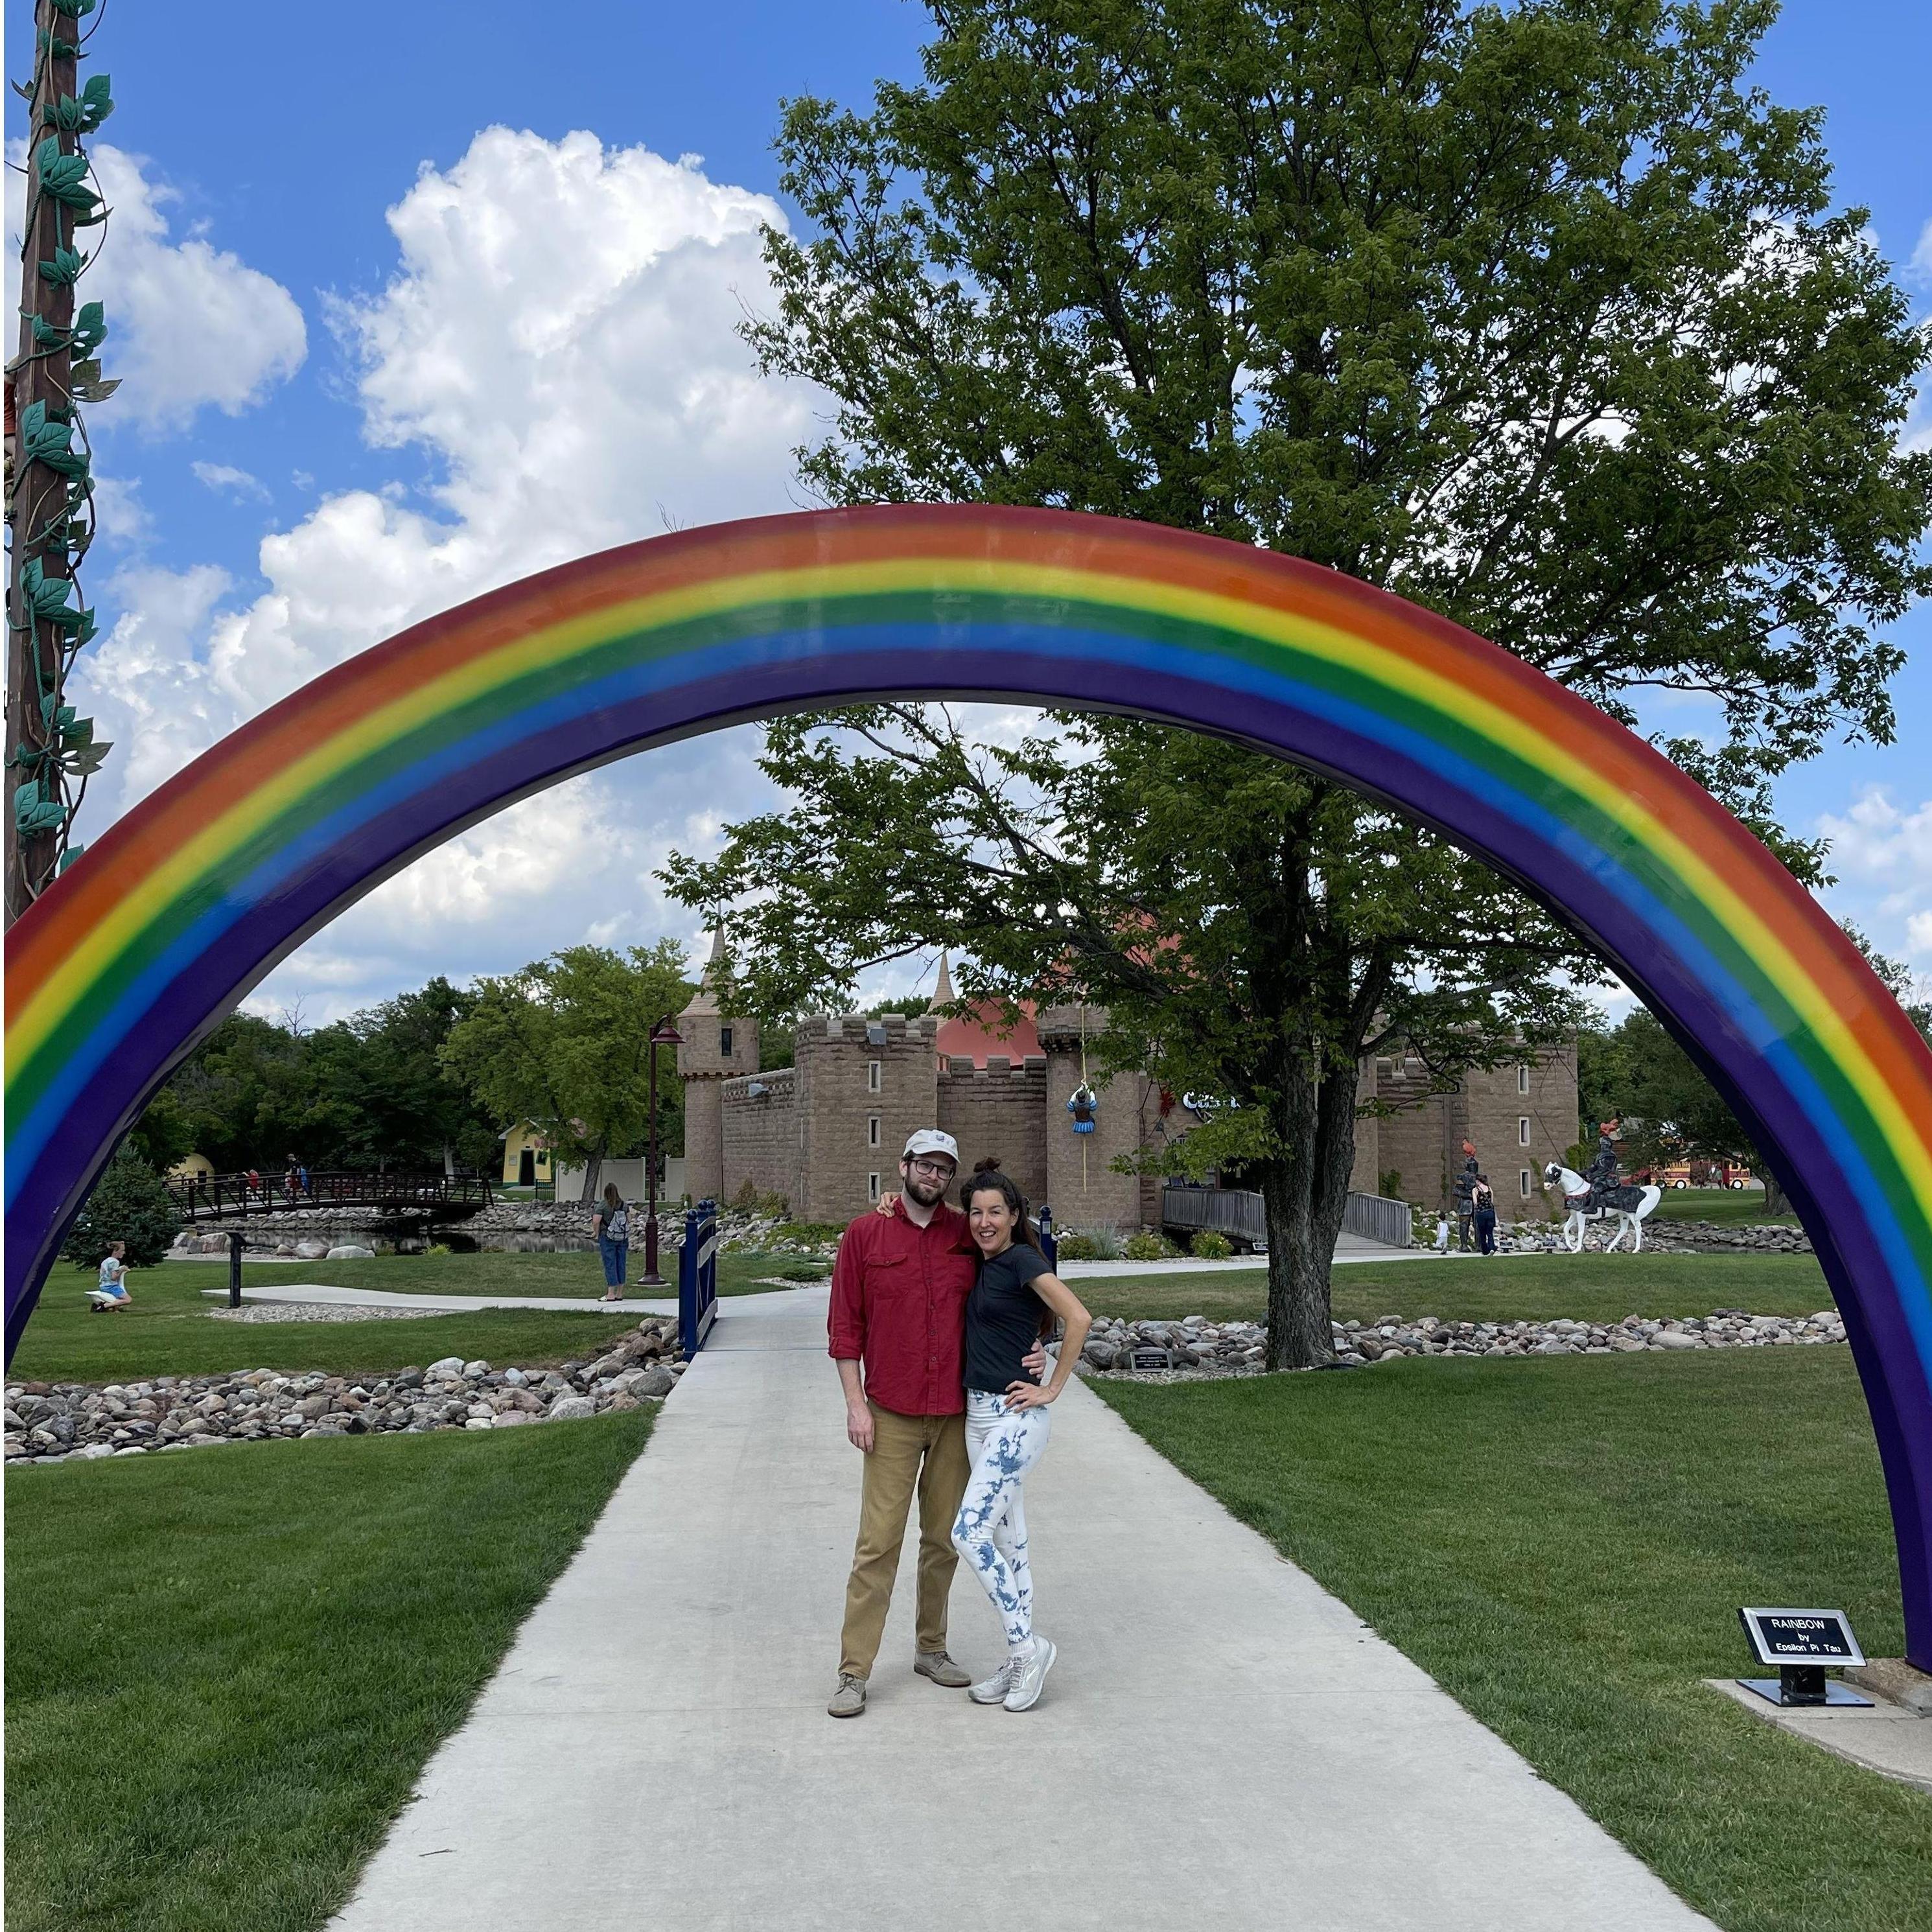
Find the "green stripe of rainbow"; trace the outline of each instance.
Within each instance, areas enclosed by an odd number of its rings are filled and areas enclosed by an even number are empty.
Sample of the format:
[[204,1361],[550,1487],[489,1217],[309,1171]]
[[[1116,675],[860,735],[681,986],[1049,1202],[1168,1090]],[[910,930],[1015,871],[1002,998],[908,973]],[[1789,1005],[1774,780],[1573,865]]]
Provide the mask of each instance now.
[[[1744,829],[1612,722],[1468,633],[1333,574],[1210,539],[1052,513],[956,508],[810,514],[682,534],[551,572],[436,619],[340,668],[218,746],[117,826],[10,935],[8,1018],[9,1346],[33,1302],[52,1247],[109,1145],[170,1061],[292,945],[399,863],[512,796],[625,749],[730,718],[886,688],[998,694],[1140,710],[1256,740],[1378,792],[1486,853],[1564,909],[1652,999],[1777,1148],[1848,1314],[1899,1507],[1903,1480],[1922,1583],[1932,1471],[1932,1058],[1840,934]],[[1918,1619],[1932,1647],[1932,1588]]]

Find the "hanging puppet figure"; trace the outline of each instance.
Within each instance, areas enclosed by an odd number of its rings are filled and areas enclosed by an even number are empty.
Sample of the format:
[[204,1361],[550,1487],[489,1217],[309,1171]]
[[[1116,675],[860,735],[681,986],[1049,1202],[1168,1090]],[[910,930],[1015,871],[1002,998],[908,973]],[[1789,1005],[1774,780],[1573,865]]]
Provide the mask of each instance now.
[[1095,1130],[1095,1115],[1098,1104],[1098,1096],[1084,1080],[1074,1090],[1066,1103],[1067,1109],[1072,1117],[1072,1130],[1077,1134],[1092,1134]]

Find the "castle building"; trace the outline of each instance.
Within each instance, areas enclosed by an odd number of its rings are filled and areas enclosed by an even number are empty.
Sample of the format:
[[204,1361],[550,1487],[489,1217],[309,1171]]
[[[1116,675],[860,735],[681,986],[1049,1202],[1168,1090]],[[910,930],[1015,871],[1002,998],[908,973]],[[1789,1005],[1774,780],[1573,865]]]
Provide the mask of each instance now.
[[[758,1022],[722,1015],[711,984],[721,942],[716,942],[699,990],[680,1019],[679,1070],[685,1084],[686,1183],[693,1197],[731,1200],[745,1192],[783,1197],[796,1220],[842,1223],[898,1187],[899,1151],[916,1129],[936,1125],[958,1142],[963,1166],[995,1155],[1032,1203],[1049,1203],[1062,1226],[1127,1231],[1160,1225],[1160,1176],[1116,1172],[1115,1160],[1178,1138],[1198,1123],[1185,1104],[1147,1073],[1088,1074],[1088,1048],[1106,1028],[1104,1008],[1056,1004],[1024,1016],[1007,1032],[995,1016],[814,1015],[797,1024],[792,1067],[760,1072]],[[1559,1158],[1576,1137],[1576,1069],[1574,1044],[1462,1079],[1452,1093],[1436,1094],[1419,1060],[1365,1060],[1359,1085],[1360,1103],[1382,1101],[1391,1109],[1358,1118],[1353,1189],[1435,1207],[1448,1203],[1466,1139],[1474,1143],[1505,1216],[1548,1214],[1556,1205],[1541,1184],[1544,1163]],[[1094,1094],[1091,1132],[1076,1132],[1070,1102],[1084,1083]],[[936,1004],[954,997],[943,959]]]

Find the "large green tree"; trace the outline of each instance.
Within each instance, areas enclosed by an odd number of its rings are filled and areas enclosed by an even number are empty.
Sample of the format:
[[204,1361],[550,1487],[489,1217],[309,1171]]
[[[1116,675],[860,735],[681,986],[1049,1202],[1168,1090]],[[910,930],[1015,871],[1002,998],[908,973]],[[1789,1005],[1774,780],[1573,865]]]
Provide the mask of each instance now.
[[476,1009],[478,995],[438,976],[422,988],[405,992],[308,1036],[308,1061],[314,1089],[313,1118],[331,1137],[326,1164],[352,1168],[412,1166],[482,1170],[492,1161],[498,1125],[470,1090],[442,1064],[441,1048],[454,1028]]
[[658,1090],[654,1100],[649,1078],[649,1034],[657,1022],[682,1011],[694,988],[684,977],[682,948],[668,939],[651,948],[631,947],[624,953],[589,944],[567,948],[511,974],[478,980],[474,1007],[454,1026],[440,1052],[443,1064],[504,1121],[530,1119],[545,1130],[562,1164],[584,1167],[584,1199],[598,1192],[604,1160],[626,1156],[644,1142],[655,1104],[666,1150],[675,1150],[682,1108],[674,1049],[658,1052]]
[[[1840,730],[1889,736],[1888,622],[1932,583],[1914,549],[1932,512],[1932,458],[1896,446],[1926,345],[1856,209],[1834,209],[1819,116],[1771,104],[1744,79],[1774,7],[1636,0],[936,0],[922,85],[880,85],[867,113],[808,98],[787,105],[778,148],[806,234],[768,238],[778,307],[748,332],[768,371],[817,382],[835,399],[831,434],[800,455],[805,480],[830,502],[966,500],[1060,506],[1150,520],[1292,553],[1401,592],[1472,626],[1633,722],[1652,693],[1694,698],[1700,730],[1666,748],[1769,834],[1768,780]],[[1227,1079],[1270,1204],[1271,1362],[1326,1355],[1327,1256],[1344,1204],[1357,1056],[1401,1006],[1514,998],[1526,958],[1552,947],[1540,916],[1330,784],[1144,724],[1102,718],[1066,727],[1110,830],[1139,793],[1136,838],[1118,855],[1082,848],[1068,782],[995,766],[988,782],[1045,814],[985,840],[987,782],[959,776],[937,813],[955,836],[890,849],[928,780],[868,776],[871,814],[814,824],[836,787],[802,795],[796,846],[742,827],[718,866],[676,872],[692,902],[743,898],[749,974],[799,977],[771,949],[824,932],[812,970],[829,986],[896,944],[950,938],[983,952],[991,982],[1024,978],[1071,975],[1162,1053],[1250,1066],[1247,1086]],[[1118,920],[1138,907],[1192,972],[1238,987],[1226,1028],[1169,973],[1159,994]],[[977,904],[948,891],[918,934],[890,904],[935,865],[959,884],[998,849]],[[921,734],[952,772],[985,758],[904,713],[863,721],[889,743]],[[796,722],[773,728],[770,754],[780,776],[801,776],[818,742]],[[1076,947],[1066,908],[1091,906],[1099,928]],[[790,857],[818,870],[759,874],[759,862]],[[856,868],[878,882],[862,902],[843,875]],[[1816,854],[1782,841],[1801,872]]]

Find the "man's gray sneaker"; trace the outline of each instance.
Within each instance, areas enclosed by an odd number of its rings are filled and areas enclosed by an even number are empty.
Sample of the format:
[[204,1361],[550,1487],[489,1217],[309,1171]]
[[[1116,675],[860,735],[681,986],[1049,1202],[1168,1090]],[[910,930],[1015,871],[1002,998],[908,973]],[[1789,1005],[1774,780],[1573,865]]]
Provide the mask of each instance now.
[[842,1672],[839,1677],[838,1688],[827,1706],[828,1713],[836,1718],[854,1718],[863,1714],[866,1708],[867,1686],[866,1679]]
[[971,1686],[968,1693],[970,1700],[982,1706],[1003,1703],[1012,1683],[1015,1667],[1010,1658],[989,1678]]
[[971,1683],[970,1676],[952,1660],[944,1649],[934,1652],[915,1652],[914,1672],[946,1688],[966,1688]]
[[1054,1660],[1057,1649],[1050,1640],[1035,1635],[1033,1657],[1015,1666],[1012,1682],[1003,1702],[1009,1712],[1023,1712],[1032,1708],[1040,1698],[1047,1672]]

